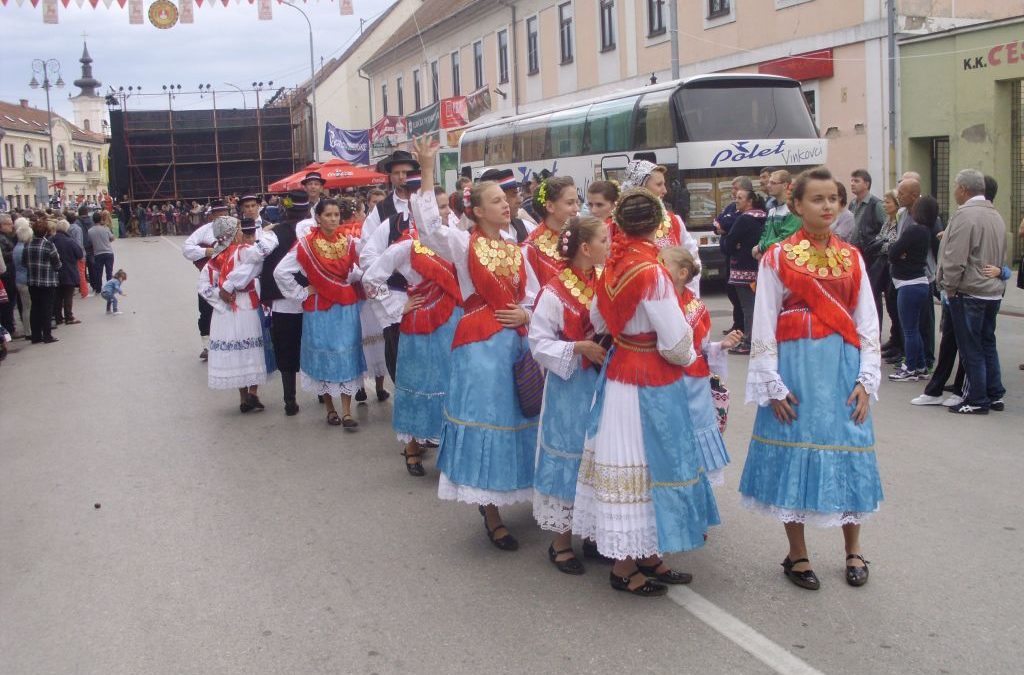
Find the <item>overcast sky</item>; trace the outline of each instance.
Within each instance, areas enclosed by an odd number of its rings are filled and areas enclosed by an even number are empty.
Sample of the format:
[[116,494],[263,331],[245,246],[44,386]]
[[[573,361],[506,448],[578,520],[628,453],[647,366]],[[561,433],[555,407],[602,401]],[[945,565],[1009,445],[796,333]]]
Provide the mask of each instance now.
[[[42,24],[42,4],[34,8],[27,0],[21,8],[11,0],[0,9],[3,45],[0,49],[0,99],[11,103],[27,97],[31,105],[45,110],[45,91],[29,88],[33,59],[58,59],[65,84],[64,90],[51,89],[51,102],[55,112],[73,120],[68,94],[77,95],[79,90],[71,84],[81,74],[82,32],[86,33],[95,78],[103,82],[102,92],[109,86],[141,86],[144,93],[160,93],[162,85],[181,84],[183,90],[195,90],[200,83],[211,83],[215,89],[234,93],[218,95],[218,105],[241,107],[242,97],[225,82],[249,89],[253,81],[273,81],[275,86],[293,86],[309,77],[308,29],[301,15],[292,8],[273,2],[273,21],[258,21],[256,5],[244,1],[224,7],[220,1],[194,8],[194,24],[180,24],[163,31],[151,25],[147,17],[142,25],[129,25],[127,3],[123,10],[114,1],[108,10],[101,1],[95,10],[87,2],[80,9],[73,0],[66,9],[59,3],[59,24]],[[359,31],[359,18],[372,19],[392,4],[394,0],[353,0],[355,16],[340,16],[338,1],[312,0],[301,6],[313,23],[316,65],[340,54]],[[204,107],[209,99],[182,96],[173,103],[176,108]],[[146,108],[164,108],[167,98],[143,97]],[[249,107],[254,104],[253,93],[245,93]],[[146,10],[152,2],[144,0]]]

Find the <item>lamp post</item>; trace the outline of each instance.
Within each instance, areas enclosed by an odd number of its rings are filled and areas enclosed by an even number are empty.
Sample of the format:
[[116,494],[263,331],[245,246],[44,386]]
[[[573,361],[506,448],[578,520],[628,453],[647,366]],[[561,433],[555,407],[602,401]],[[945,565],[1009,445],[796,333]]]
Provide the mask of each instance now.
[[309,41],[310,63],[311,78],[310,82],[312,94],[312,104],[311,123],[313,130],[312,138],[313,150],[312,158],[314,162],[318,159],[317,136],[317,106],[314,59],[313,34],[311,22],[306,14],[300,7],[285,0],[282,4],[291,7],[302,14],[309,28]]
[[[60,89],[65,85],[60,74],[60,63],[55,59],[33,59],[32,64],[33,76],[29,84],[31,88],[36,89],[42,86],[46,93],[48,120],[48,131],[50,150],[50,160],[52,181],[51,188],[56,189],[56,169],[53,136],[52,112],[50,98],[50,89],[54,86]],[[51,72],[57,75],[57,81],[51,84],[50,79]],[[42,75],[43,81],[41,86],[35,75]]]
[[247,107],[244,90],[237,85],[228,82],[224,82],[224,84],[234,88],[241,94],[243,101],[243,110],[247,110]]
[[[0,202],[3,202],[5,199],[4,195],[3,180],[3,161],[0,161]],[[0,146],[2,146],[2,141],[6,134],[6,131],[0,127]],[[8,209],[11,207],[8,205]]]

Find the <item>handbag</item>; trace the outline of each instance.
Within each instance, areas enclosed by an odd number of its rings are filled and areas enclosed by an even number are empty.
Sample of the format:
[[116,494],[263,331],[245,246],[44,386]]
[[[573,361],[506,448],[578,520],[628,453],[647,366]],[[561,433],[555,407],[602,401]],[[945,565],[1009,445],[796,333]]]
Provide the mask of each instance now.
[[724,434],[726,429],[728,418],[728,414],[730,403],[730,392],[721,382],[717,376],[711,376],[711,393],[713,405],[717,416],[720,433]]
[[512,366],[518,401],[523,415],[528,418],[535,417],[540,414],[542,402],[544,385],[544,374],[540,366],[533,357],[529,350],[525,350]]

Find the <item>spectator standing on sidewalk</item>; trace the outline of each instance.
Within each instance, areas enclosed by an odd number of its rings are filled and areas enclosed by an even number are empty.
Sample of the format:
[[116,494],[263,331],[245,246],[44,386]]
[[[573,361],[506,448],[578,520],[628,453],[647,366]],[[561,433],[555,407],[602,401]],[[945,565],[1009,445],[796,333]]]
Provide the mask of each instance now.
[[7,292],[9,301],[0,305],[0,325],[10,333],[12,338],[17,336],[14,318],[17,298],[16,283],[16,270],[14,258],[14,249],[16,242],[14,231],[14,225],[11,216],[5,213],[0,213],[0,252],[6,270],[0,276],[0,280]]
[[930,195],[918,198],[913,207],[911,221],[906,224],[897,240],[891,245],[888,252],[893,284],[897,290],[897,304],[902,327],[906,359],[897,371],[889,375],[891,381],[916,381],[928,375],[925,365],[923,338],[921,331],[921,312],[930,311],[930,288],[925,268],[930,245],[930,232],[928,226],[921,224],[934,222],[938,212],[937,202]]
[[[743,177],[738,177],[732,180],[731,190],[732,201],[727,204],[714,222],[715,231],[720,235],[720,248],[724,255],[726,264],[724,270],[726,279],[730,278],[729,262],[731,254],[726,248],[725,238],[738,215],[736,209],[736,200],[738,191],[742,189],[753,193],[753,185],[749,178]],[[737,330],[743,330],[744,324],[743,310],[735,286],[729,284],[727,288],[727,296],[733,308],[732,326],[725,333]]]
[[735,289],[742,308],[744,322],[743,329],[743,337],[739,345],[729,350],[731,354],[746,355],[750,353],[750,343],[754,313],[755,292],[753,286],[756,282],[758,271],[758,262],[753,256],[753,251],[761,237],[765,226],[764,202],[757,192],[741,189],[737,191],[736,204],[737,217],[724,239],[726,252],[730,257],[729,261],[730,273],[728,284]]
[[48,239],[49,225],[45,217],[37,217],[32,224],[33,239],[28,243],[22,253],[22,262],[27,270],[27,284],[31,300],[30,328],[32,344],[56,342],[58,339],[52,336],[51,325],[54,297],[59,280],[58,273],[61,267],[61,260],[52,242]]
[[995,335],[996,319],[1005,289],[1005,280],[984,276],[983,268],[988,265],[1001,266],[1005,258],[1006,226],[998,211],[984,197],[984,176],[976,170],[966,169],[958,173],[955,180],[954,197],[959,205],[941,242],[936,280],[948,299],[960,358],[966,370],[963,404],[949,408],[950,412],[958,414],[987,414],[990,409],[1000,411],[1004,409],[1003,397],[1005,392],[1002,382]]
[[[91,269],[92,284],[97,293],[101,292],[104,272],[106,281],[111,279],[113,274],[114,256],[112,244],[114,237],[109,224],[104,222],[101,213],[101,220],[89,229],[88,236],[93,253],[93,265]],[[106,219],[109,223],[109,214]]]
[[74,317],[73,308],[74,295],[79,286],[80,280],[78,262],[84,258],[84,250],[67,234],[70,226],[67,220],[61,219],[57,221],[52,221],[56,229],[51,241],[56,249],[62,263],[58,275],[58,285],[53,305],[53,316],[56,323],[70,325],[82,322]]

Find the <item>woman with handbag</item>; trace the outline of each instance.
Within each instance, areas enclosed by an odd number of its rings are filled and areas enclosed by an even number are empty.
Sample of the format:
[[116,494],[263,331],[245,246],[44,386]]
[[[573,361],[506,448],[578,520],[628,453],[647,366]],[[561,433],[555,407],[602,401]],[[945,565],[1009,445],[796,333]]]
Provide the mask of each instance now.
[[[597,281],[596,266],[604,263],[609,247],[607,225],[596,217],[573,217],[563,228],[557,242],[558,252],[568,262],[562,272],[545,284],[538,296],[530,326],[529,340],[534,359],[547,370],[537,445],[533,510],[534,516],[542,529],[557,533],[548,550],[549,560],[563,573],[577,575],[585,570],[573,551],[571,539],[572,509],[586,432],[588,415],[606,350],[598,344],[589,316]],[[596,555],[596,549],[584,542],[584,554]]]
[[684,317],[692,329],[694,349],[697,357],[692,364],[684,368],[684,380],[687,391],[687,400],[697,446],[701,453],[704,468],[712,485],[724,485],[724,468],[730,463],[712,394],[711,377],[712,371],[721,378],[727,375],[727,350],[736,346],[743,337],[742,331],[733,330],[720,342],[710,342],[711,317],[708,309],[700,299],[695,297],[686,285],[699,271],[699,267],[688,250],[681,247],[671,247],[661,251],[660,258],[672,277]]
[[671,570],[661,557],[663,553],[691,550],[702,546],[709,527],[719,523],[718,509],[694,438],[683,368],[694,362],[693,333],[682,312],[671,277],[658,260],[657,231],[665,218],[660,200],[646,188],[625,190],[614,212],[617,232],[609,259],[597,287],[591,318],[595,332],[610,334],[615,341],[599,378],[577,484],[571,529],[575,534],[595,540],[601,554],[615,560],[610,576],[611,588],[644,597],[665,595],[668,584],[689,584],[692,575]]
[[520,408],[514,366],[529,354],[526,336],[532,306],[539,286],[518,245],[504,241],[501,233],[509,227],[511,213],[504,192],[496,182],[481,182],[471,189],[465,213],[474,225],[471,232],[443,225],[434,193],[434,165],[438,144],[423,136],[414,142],[422,173],[421,191],[410,196],[410,208],[422,242],[455,266],[465,311],[457,326],[452,344],[450,381],[437,460],[441,474],[438,491],[439,498],[478,505],[490,540],[501,551],[517,550],[518,542],[503,524],[498,507],[532,500],[538,413]]

